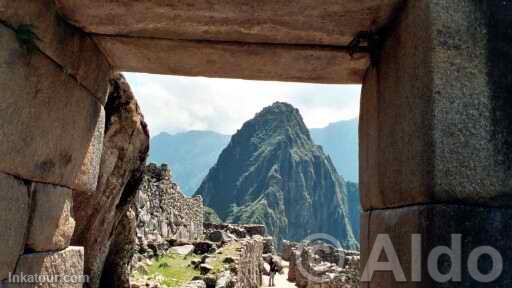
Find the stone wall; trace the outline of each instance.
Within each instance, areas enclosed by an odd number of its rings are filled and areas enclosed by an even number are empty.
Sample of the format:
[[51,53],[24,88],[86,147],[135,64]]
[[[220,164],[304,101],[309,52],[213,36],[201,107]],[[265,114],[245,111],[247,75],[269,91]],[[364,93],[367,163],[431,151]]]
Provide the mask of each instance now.
[[293,243],[286,243],[282,253],[290,262],[288,274],[288,280],[295,283],[298,288],[355,288],[360,287],[360,253],[357,251],[349,251],[337,248],[333,246],[324,244],[310,244],[306,245]]
[[[10,287],[10,283],[5,283],[10,273],[82,276],[84,272],[84,248],[69,246],[75,227],[75,221],[72,216],[73,194],[95,192],[103,144],[105,113],[104,108],[108,87],[108,78],[112,71],[110,64],[89,36],[68,24],[56,13],[53,0],[21,1],[0,1],[0,139],[0,231],[0,282]],[[81,287],[82,283],[67,283],[65,287]],[[61,287],[65,285],[53,283],[52,287]],[[33,36],[23,38],[21,34]],[[47,283],[41,287],[51,286]]]
[[234,284],[234,288],[253,288],[260,287],[262,283],[262,275],[260,269],[260,264],[263,253],[263,239],[257,236],[251,239],[244,239],[240,240],[241,246],[239,257],[236,261],[236,274],[232,276],[232,279]]
[[112,288],[110,287],[121,288],[126,288],[130,287],[130,277],[132,260],[137,247],[135,235],[136,233],[136,223],[134,202],[132,204],[128,211],[122,216],[113,233],[114,235],[113,239],[110,245],[109,253],[106,258],[101,280],[101,287]]
[[264,225],[254,224],[231,224],[221,223],[223,224],[204,223],[203,227],[206,235],[210,232],[218,230],[227,232],[239,238],[243,238],[250,237],[258,235],[259,236],[266,237],[266,229]]
[[142,178],[149,146],[149,134],[142,114],[128,83],[121,74],[116,74],[111,79],[108,99],[105,108],[106,119],[102,152],[96,191],[92,193],[74,193],[74,215],[77,223],[72,242],[73,245],[84,246],[85,250],[85,273],[91,277],[87,287],[99,287],[105,261],[110,249],[118,223],[132,202]]
[[144,249],[148,245],[159,245],[167,241],[172,240],[189,241],[202,239],[203,235],[203,205],[201,197],[188,198],[183,195],[176,183],[172,182],[170,169],[164,164],[159,167],[154,164],[149,164],[146,168],[144,179],[136,199],[137,231],[137,237],[138,245]]
[[[509,287],[512,280],[512,266],[505,264],[500,277],[488,284],[476,280],[471,274],[471,270],[488,271],[493,264],[490,258],[482,258],[474,267],[465,264],[472,251],[482,246],[489,246],[499,251],[504,260],[512,257],[511,231],[508,219],[512,213],[512,173],[510,157],[512,149],[512,113],[510,65],[512,61],[512,35],[508,29],[512,24],[512,1],[472,1],[418,0],[405,1],[401,13],[389,26],[383,38],[380,55],[367,72],[363,84],[360,123],[361,199],[363,211],[361,237],[362,262],[366,272],[362,279],[372,279],[365,287],[439,287],[456,286],[463,287]],[[457,236],[462,235],[460,255],[463,263],[458,270],[462,283],[446,284],[430,273],[428,267],[430,252],[439,247],[455,245]],[[396,277],[391,271],[380,271],[373,260],[379,257],[372,249],[382,244],[380,235],[388,236],[395,249],[405,277]],[[449,259],[441,257],[437,267],[443,275],[452,264]],[[416,246],[411,245],[412,238],[421,236],[421,243]],[[421,276],[422,282],[414,281]]]

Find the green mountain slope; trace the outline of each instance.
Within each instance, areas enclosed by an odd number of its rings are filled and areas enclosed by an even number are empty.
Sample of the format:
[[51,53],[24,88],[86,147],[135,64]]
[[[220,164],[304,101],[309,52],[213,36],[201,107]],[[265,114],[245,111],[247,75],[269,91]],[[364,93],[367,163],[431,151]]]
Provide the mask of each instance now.
[[[222,151],[229,142],[230,136],[210,131],[190,131],[190,132],[174,134],[161,133],[151,139],[150,160],[158,164],[167,163],[172,167],[177,181],[185,194],[190,195],[197,189],[207,172],[215,163]],[[358,182],[358,123],[357,119],[332,123],[325,128],[312,128],[310,132],[315,144],[321,145],[326,153],[330,156],[339,174],[343,176],[347,181]]]
[[362,210],[360,202],[359,184],[347,181],[346,183],[346,187],[348,204],[347,204],[349,212],[349,217],[354,235],[359,242],[360,234],[360,214]]
[[285,103],[276,103],[264,109],[253,118],[245,123],[242,128],[233,135],[229,144],[221,153],[217,162],[212,168],[195,194],[203,196],[206,205],[215,210],[223,221],[238,223],[258,223],[265,224],[269,232],[278,241],[283,239],[294,240],[301,240],[313,233],[326,233],[332,235],[348,248],[357,248],[358,244],[352,231],[344,180],[338,175],[334,166],[329,157],[323,152],[321,147],[314,144],[298,110]]

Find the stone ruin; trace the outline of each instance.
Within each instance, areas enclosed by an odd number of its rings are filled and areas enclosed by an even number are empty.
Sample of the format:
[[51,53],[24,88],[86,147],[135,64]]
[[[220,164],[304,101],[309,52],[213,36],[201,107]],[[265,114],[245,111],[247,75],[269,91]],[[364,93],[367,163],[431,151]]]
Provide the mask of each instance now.
[[159,254],[158,250],[165,251],[169,246],[172,241],[180,241],[185,242],[203,239],[203,205],[201,197],[197,197],[189,198],[183,195],[177,184],[172,181],[171,171],[166,164],[162,164],[159,168],[156,164],[152,163],[146,166],[144,178],[135,199],[135,210],[137,222],[136,236],[139,253],[154,253]]
[[[411,235],[420,234],[425,238],[423,250],[428,251],[438,246],[451,246],[451,234],[464,234],[463,258],[477,247],[490,245],[502,253],[503,259],[511,259],[512,137],[510,64],[512,63],[512,1],[488,0],[174,1],[0,0],[0,281],[5,282],[10,273],[33,273],[80,276],[85,270],[93,273],[89,285],[95,288],[105,275],[119,275],[126,263],[115,259],[124,259],[133,229],[134,210],[128,207],[133,193],[123,193],[125,185],[117,187],[114,194],[97,189],[101,168],[106,174],[122,172],[122,168],[109,161],[101,165],[109,111],[107,97],[113,71],[288,81],[363,84],[360,115],[360,183],[363,213],[361,220],[362,263],[364,264],[379,234],[388,234],[392,242],[399,246],[397,258],[403,263],[409,262],[414,251],[409,246]],[[408,287],[417,285],[406,275],[408,282],[397,282],[389,272],[376,272],[369,286]],[[492,287],[510,287],[512,265],[504,265],[502,275]],[[143,140],[138,148],[117,146],[135,157],[133,164],[145,160]],[[89,218],[73,218],[72,207],[86,207],[95,223],[81,222]],[[465,266],[461,272],[468,286],[478,286]],[[93,197],[108,208],[78,199]],[[123,286],[111,278],[106,287]],[[439,287],[429,279],[421,287]],[[135,183],[128,180],[126,192],[130,192]]]
[[295,283],[298,288],[360,288],[360,255],[359,251],[349,251],[326,244],[322,243],[296,243],[284,241],[283,245],[282,256],[283,260],[289,261],[288,281]]
[[[199,260],[192,260],[190,266],[201,272],[201,276],[197,276],[189,283],[184,284],[182,288],[198,288],[215,287],[238,288],[256,288],[261,286],[262,282],[261,260],[265,252],[273,251],[273,247],[267,246],[272,244],[272,237],[266,237],[264,225],[212,224],[204,223],[204,235],[199,239],[184,239],[166,242],[158,247],[148,244],[144,246],[157,250],[135,256],[132,263],[132,271],[142,272],[142,279],[133,278],[131,282],[131,288],[147,287],[154,288],[162,287],[159,280],[143,276],[147,273],[145,267],[149,266],[155,260],[169,252],[190,256],[201,256]],[[212,262],[217,257],[224,254],[223,249],[234,244],[238,245],[234,255],[229,256],[224,262],[224,270],[212,274]],[[138,249],[144,248],[140,245]]]

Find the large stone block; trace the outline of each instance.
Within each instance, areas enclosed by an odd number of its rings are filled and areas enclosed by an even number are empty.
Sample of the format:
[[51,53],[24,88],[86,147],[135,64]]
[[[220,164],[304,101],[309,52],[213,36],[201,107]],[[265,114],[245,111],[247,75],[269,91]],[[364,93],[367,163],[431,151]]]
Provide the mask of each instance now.
[[[0,96],[0,152],[2,156],[0,163],[0,171],[19,176],[23,178],[39,182],[56,184],[82,191],[94,191],[97,179],[89,179],[90,183],[77,182],[82,171],[94,170],[99,164],[99,157],[90,157],[90,150],[102,151],[101,141],[91,141],[101,136],[97,132],[103,122],[103,107],[89,91],[79,84],[56,64],[44,55],[36,51],[30,54],[20,48],[12,31],[0,24],[0,86],[3,92]],[[83,164],[93,168],[84,169]]]
[[0,253],[0,281],[8,277],[9,272],[13,272],[17,261],[19,257],[23,252],[25,237],[29,216],[30,203],[27,185],[20,180],[6,174],[0,173]]
[[94,130],[93,136],[86,153],[85,158],[82,164],[80,172],[77,178],[75,183],[75,187],[79,187],[79,190],[84,191],[96,191],[98,180],[100,176],[101,163],[103,150],[103,142],[105,135],[105,113],[104,109],[100,109],[100,114]]
[[74,231],[75,222],[71,215],[72,203],[72,190],[63,187],[47,184],[34,183],[32,186],[32,208],[31,221],[27,238],[26,248],[31,250],[40,252],[61,250],[68,247]]
[[[371,253],[382,252],[378,261],[385,261],[392,258],[389,254],[379,249],[376,243],[377,237],[388,236],[398,257],[398,261],[407,281],[397,281],[392,272],[375,272],[372,279],[371,283],[364,283],[363,287],[398,287],[427,287],[431,288],[444,287],[509,287],[512,280],[512,266],[510,262],[512,258],[512,242],[508,239],[512,238],[512,229],[508,220],[512,215],[512,209],[490,208],[456,205],[427,205],[365,212],[363,218],[368,224],[368,233],[362,235],[361,243],[362,247],[362,271],[366,266]],[[456,255],[454,263],[460,262],[460,275],[460,281],[452,281],[443,283],[429,272],[428,259],[430,254],[435,248],[445,246],[455,250]],[[476,265],[470,265],[470,256],[477,248],[489,246],[497,250],[501,255],[503,263],[501,276],[489,283],[479,282],[469,273],[469,267],[478,268],[479,273],[486,274],[492,271],[493,261],[489,255],[480,256]],[[432,262],[440,274],[450,273],[451,259],[445,255],[440,257],[438,262]],[[457,250],[457,234],[461,237],[459,254]],[[411,240],[419,235],[420,242]],[[380,237],[380,244],[387,242]],[[421,281],[413,282],[414,278]]]
[[71,22],[89,32],[98,34],[119,35],[134,37],[150,38],[178,39],[264,43],[312,44],[331,45],[347,45],[359,31],[366,31],[383,24],[387,21],[399,0],[367,0],[363,1],[353,0],[338,1],[326,0],[302,0],[293,2],[264,0],[249,2],[228,0],[224,1],[192,0],[170,2],[166,0],[156,0],[148,1],[134,0],[121,2],[115,1],[71,0],[57,0],[60,12],[65,15]]
[[[83,274],[83,265],[84,251],[82,247],[70,247],[64,250],[56,252],[37,253],[27,254],[21,256],[16,268],[16,270],[10,282],[7,282],[6,287],[11,288],[81,288],[86,279]],[[39,283],[14,283],[17,277],[24,275],[40,275],[42,279],[49,279],[44,281],[39,281]]]
[[108,80],[112,70],[107,59],[98,48],[91,38],[79,29],[67,23],[65,18],[59,15],[56,10],[54,1],[50,0],[20,0],[16,1],[4,0],[0,0],[0,19],[9,24],[12,28],[16,28],[21,24],[27,24],[32,25],[33,32],[41,39],[34,43],[49,57],[63,67],[63,69],[88,89],[103,104],[105,104],[107,95],[108,85]]
[[[111,280],[115,282],[126,280],[129,273],[123,275],[118,273],[124,272],[124,262],[130,262],[131,256],[127,253],[119,253],[110,260],[112,267],[103,267],[105,261],[113,246],[113,240],[119,236],[131,236],[130,230],[119,228],[120,219],[132,202],[143,175],[144,165],[149,145],[149,135],[139,107],[129,86],[123,76],[119,73],[112,81],[105,113],[110,117],[106,121],[108,125],[105,131],[100,131],[105,135],[103,139],[103,150],[99,151],[101,158],[100,172],[97,188],[94,193],[74,193],[73,198],[73,214],[77,224],[71,245],[83,246],[86,253],[84,265],[85,272],[90,276],[90,282],[87,287],[100,287],[100,280],[105,281]],[[105,269],[111,269],[107,273]]]
[[233,43],[202,41],[170,40],[164,39],[121,37],[100,36],[95,36],[95,40],[111,61],[113,66],[120,71],[140,72],[189,76],[197,76],[259,80],[289,81],[319,83],[361,83],[362,78],[368,66],[368,55],[364,53],[357,53],[350,57],[348,50],[321,46],[300,46]]
[[[484,3],[472,1],[421,0],[417,1],[407,1],[405,7],[387,35],[378,62],[368,70],[364,80],[361,108],[360,150],[362,203],[364,209],[398,207],[419,203],[448,202],[483,203],[493,205],[509,205],[512,194],[512,170],[510,166],[511,145],[512,125],[508,125],[512,108],[509,100],[504,100],[512,91],[512,85],[503,84],[496,88],[494,83],[502,76],[489,73],[493,70],[487,58],[494,46],[499,46],[505,59],[512,59],[511,53],[502,51],[512,43],[512,36],[506,34],[491,41],[489,35],[490,23],[500,22],[495,26],[508,27],[511,22],[510,17],[494,18],[500,14],[498,6],[504,11],[510,11],[512,4],[508,2],[488,1]],[[508,74],[504,68],[502,74]]]

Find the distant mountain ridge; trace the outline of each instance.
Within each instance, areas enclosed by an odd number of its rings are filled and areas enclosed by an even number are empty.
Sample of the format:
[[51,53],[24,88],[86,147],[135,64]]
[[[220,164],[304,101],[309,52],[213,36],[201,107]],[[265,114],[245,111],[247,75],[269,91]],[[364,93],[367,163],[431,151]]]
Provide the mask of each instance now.
[[202,196],[206,205],[214,210],[223,221],[235,223],[264,223],[269,233],[278,241],[285,239],[290,240],[301,240],[313,233],[326,233],[335,237],[347,248],[357,248],[358,244],[352,230],[345,181],[338,175],[330,158],[325,154],[320,146],[314,144],[309,131],[306,127],[298,110],[286,103],[277,102],[260,112],[233,135],[230,142],[220,155],[216,164],[212,167],[195,194]]
[[227,145],[231,136],[209,131],[191,131],[172,135],[164,132],[151,138],[150,146],[149,161],[160,164],[165,162],[172,168],[174,181],[179,184],[182,191],[189,196],[193,194],[210,169],[215,163],[220,153]]
[[310,129],[311,135],[315,143],[322,146],[324,150],[331,158],[339,174],[343,176],[345,180],[353,182],[359,182],[358,137],[358,119],[351,119],[332,123],[323,128],[314,128]]
[[[163,132],[151,138],[149,161],[157,163],[168,163],[175,173],[174,178],[184,193],[190,196],[195,192],[210,169],[214,165],[223,149],[228,145],[231,136],[217,133],[212,131],[191,131],[182,133],[172,134]],[[309,130],[315,144],[321,145],[326,153],[330,156],[338,172],[346,181],[358,182],[358,120],[352,119],[332,123],[323,128],[313,128]]]

